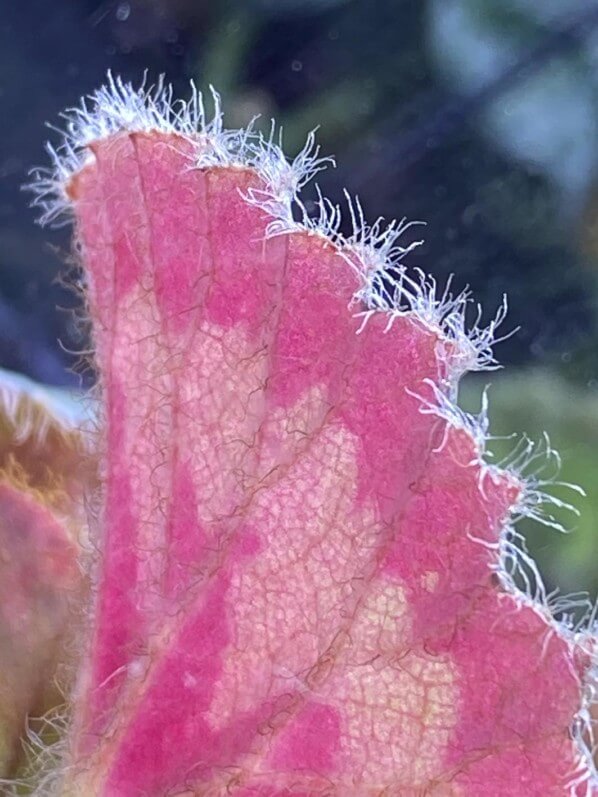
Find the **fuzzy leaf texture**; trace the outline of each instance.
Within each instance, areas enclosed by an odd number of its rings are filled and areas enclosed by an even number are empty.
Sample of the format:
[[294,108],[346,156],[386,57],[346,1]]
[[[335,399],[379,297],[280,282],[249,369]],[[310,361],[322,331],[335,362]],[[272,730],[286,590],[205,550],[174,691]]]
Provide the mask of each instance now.
[[[458,379],[465,370],[494,366],[489,344],[501,315],[486,329],[464,330],[468,295],[437,295],[434,281],[402,265],[401,225],[365,225],[358,201],[349,201],[354,235],[340,235],[338,209],[322,198],[319,219],[309,218],[297,194],[303,182],[323,165],[311,138],[293,163],[286,160],[276,143],[253,132],[223,130],[219,108],[208,120],[198,93],[187,103],[173,103],[169,88],[135,89],[110,78],[108,84],[67,117],[67,140],[53,155],[55,171],[39,175],[36,187],[47,220],[71,209],[84,265],[102,396],[103,506],[97,530],[91,625],[75,696],[68,749],[55,789],[58,795],[300,797],[307,795],[505,797],[598,794],[590,753],[589,705],[596,662],[591,628],[553,621],[549,607],[515,585],[528,562],[511,524],[522,511],[540,516],[545,498],[515,465],[502,471],[483,462],[484,420],[467,417],[453,405]],[[530,590],[542,595],[539,579]]]

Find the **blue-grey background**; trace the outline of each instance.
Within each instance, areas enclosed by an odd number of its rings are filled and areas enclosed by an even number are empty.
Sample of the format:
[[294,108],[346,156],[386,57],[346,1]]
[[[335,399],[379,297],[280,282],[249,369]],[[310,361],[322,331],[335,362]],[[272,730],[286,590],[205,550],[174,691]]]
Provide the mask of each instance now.
[[[492,430],[498,435],[526,431],[537,438],[545,428],[563,455],[562,478],[581,484],[589,495],[584,501],[571,494],[582,515],[562,518],[576,533],[565,540],[545,528],[524,527],[550,588],[598,590],[598,3],[591,0],[191,0],[26,0],[0,5],[0,366],[27,374],[36,380],[67,387],[89,386],[92,374],[70,371],[76,358],[67,351],[87,348],[86,336],[69,311],[78,301],[56,281],[67,268],[71,252],[68,230],[40,230],[20,188],[30,167],[46,163],[44,121],[56,123],[58,113],[101,84],[108,68],[138,84],[146,68],[153,79],[164,71],[183,96],[192,77],[202,89],[212,82],[223,96],[227,124],[241,125],[258,112],[283,124],[285,145],[292,155],[316,124],[324,151],[336,155],[338,167],[320,175],[320,186],[334,201],[341,201],[343,186],[358,194],[371,221],[379,215],[424,220],[426,244],[410,259],[443,281],[453,272],[456,289],[468,283],[490,316],[506,291],[511,310],[505,330],[521,329],[496,349],[507,370],[489,376]],[[474,409],[481,383],[473,379],[464,385],[463,402]],[[497,442],[506,451],[513,441]]]

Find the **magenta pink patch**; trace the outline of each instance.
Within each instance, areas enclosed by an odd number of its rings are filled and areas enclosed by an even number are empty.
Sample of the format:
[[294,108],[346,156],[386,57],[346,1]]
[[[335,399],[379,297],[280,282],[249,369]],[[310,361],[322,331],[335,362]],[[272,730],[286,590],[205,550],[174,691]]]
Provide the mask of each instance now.
[[304,705],[291,726],[283,731],[275,744],[269,762],[273,768],[282,771],[295,772],[317,772],[323,775],[334,774],[341,745],[341,730],[339,712],[330,706],[313,702],[309,702]]

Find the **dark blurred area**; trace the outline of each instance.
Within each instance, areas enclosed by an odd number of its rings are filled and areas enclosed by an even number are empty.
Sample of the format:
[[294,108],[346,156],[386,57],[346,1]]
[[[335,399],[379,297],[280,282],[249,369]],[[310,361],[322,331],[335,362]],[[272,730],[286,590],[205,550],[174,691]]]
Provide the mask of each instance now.
[[[410,259],[443,282],[453,273],[456,290],[468,284],[490,318],[506,291],[511,309],[505,332],[519,325],[520,330],[498,346],[497,355],[509,369],[500,381],[497,422],[538,421],[548,417],[564,447],[565,476],[569,461],[589,494],[582,516],[578,559],[558,560],[558,543],[544,536],[538,546],[540,559],[545,547],[550,579],[568,586],[598,587],[598,489],[598,161],[598,2],[591,0],[410,0],[144,0],[94,2],[87,0],[3,2],[0,14],[0,365],[54,385],[78,387],[81,377],[69,370],[76,358],[67,351],[87,349],[88,343],[69,310],[78,300],[55,281],[70,257],[69,229],[40,230],[21,188],[32,165],[46,165],[44,121],[59,125],[58,113],[104,82],[107,68],[138,85],[146,68],[151,79],[164,72],[183,97],[192,78],[202,90],[212,83],[222,95],[227,125],[238,126],[260,113],[267,129],[273,116],[284,127],[284,143],[291,155],[300,148],[307,133],[318,124],[323,152],[336,155],[338,166],[318,176],[322,191],[337,203],[343,201],[342,188],[359,195],[370,222],[379,216],[425,220],[425,244]],[[534,408],[532,386],[539,384],[549,393]],[[558,406],[540,411],[552,395],[560,397]]]

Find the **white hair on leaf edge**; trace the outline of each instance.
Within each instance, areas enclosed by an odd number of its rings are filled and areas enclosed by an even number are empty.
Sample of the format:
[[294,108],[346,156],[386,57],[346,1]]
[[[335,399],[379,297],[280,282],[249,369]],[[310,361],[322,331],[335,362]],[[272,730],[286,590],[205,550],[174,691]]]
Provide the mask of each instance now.
[[[259,208],[272,218],[266,229],[267,238],[292,232],[301,228],[307,217],[307,213],[299,198],[300,189],[329,164],[334,165],[334,159],[328,156],[324,157],[319,156],[320,149],[315,140],[315,129],[308,134],[305,145],[293,159],[289,160],[284,153],[282,146],[282,129],[278,135],[278,143],[274,142],[275,126],[272,121],[270,137],[256,136],[246,150],[246,164],[257,171],[263,184],[260,188],[249,188],[244,197],[249,204]],[[293,215],[296,207],[301,215],[301,221],[297,221]]]
[[26,794],[36,797],[49,797],[60,794],[63,780],[70,767],[66,763],[68,748],[69,709],[65,703],[48,710],[42,717],[28,717],[22,741],[24,761],[20,768],[21,776],[15,779],[0,778],[0,786],[5,790],[1,793],[15,797]]
[[[578,596],[547,595],[541,576],[513,522],[527,516],[561,532],[565,530],[552,514],[552,508],[571,508],[567,503],[547,493],[544,487],[556,483],[533,468],[540,460],[555,460],[547,439],[543,448],[523,438],[508,458],[498,465],[485,462],[488,433],[487,396],[484,391],[480,413],[473,416],[456,406],[457,383],[463,372],[499,369],[492,347],[518,330],[496,337],[507,312],[506,296],[488,325],[481,325],[482,308],[474,304],[468,288],[453,296],[450,277],[442,291],[435,280],[418,268],[407,270],[402,260],[423,242],[418,240],[403,246],[399,240],[416,222],[377,220],[368,226],[359,200],[345,193],[352,230],[348,236],[342,235],[343,216],[339,205],[322,196],[317,186],[316,214],[310,214],[300,197],[301,188],[333,159],[320,156],[313,130],[301,151],[290,161],[283,152],[280,133],[276,142],[274,124],[268,138],[254,129],[253,121],[243,130],[225,130],[219,96],[212,88],[213,114],[207,115],[202,94],[193,86],[189,101],[173,100],[173,90],[161,76],[155,85],[147,86],[146,78],[138,90],[108,72],[108,83],[63,115],[62,143],[57,147],[47,144],[53,167],[35,170],[29,188],[36,194],[33,204],[41,209],[41,223],[63,223],[69,215],[70,202],[65,189],[68,182],[88,161],[90,143],[122,131],[141,132],[154,131],[181,136],[196,144],[190,167],[235,166],[255,169],[263,185],[248,189],[243,198],[268,216],[267,237],[298,232],[320,235],[330,242],[356,275],[358,286],[349,305],[362,307],[356,314],[364,319],[360,331],[372,315],[383,312],[388,318],[387,330],[398,316],[408,316],[438,335],[438,358],[451,366],[442,387],[430,381],[431,399],[411,393],[421,401],[421,413],[437,415],[450,427],[466,430],[474,442],[476,454],[470,465],[480,465],[480,487],[485,473],[497,478],[508,473],[521,487],[520,495],[496,545],[497,554],[495,570],[507,595],[541,613],[548,620],[547,633],[557,633],[571,645],[592,645],[592,674],[586,681],[583,704],[572,729],[579,753],[579,770],[571,774],[571,793],[586,783],[590,795],[598,785],[598,777],[593,766],[589,701],[595,699],[598,680],[598,659],[596,640],[596,607],[590,609],[584,627],[567,616],[558,622],[553,613],[565,614],[588,604]],[[471,306],[476,307],[474,324],[467,325],[466,314]]]
[[[442,440],[434,451],[439,452],[445,447],[449,429],[459,429],[465,431],[473,441],[475,453],[470,462],[460,464],[480,467],[480,488],[483,492],[483,480],[486,474],[498,479],[509,477],[519,488],[519,496],[511,508],[509,521],[505,527],[509,541],[513,539],[512,524],[527,518],[562,533],[567,533],[568,529],[552,514],[555,509],[579,516],[579,510],[572,504],[548,492],[551,487],[563,487],[585,498],[585,492],[579,485],[557,480],[561,464],[559,455],[552,447],[547,433],[536,443],[524,435],[520,437],[510,453],[497,463],[490,461],[493,455],[487,449],[488,442],[497,438],[489,433],[488,398],[488,385],[482,391],[480,412],[476,414],[467,412],[458,406],[453,384],[440,385],[426,378],[423,382],[431,392],[428,398],[408,388],[406,392],[420,401],[419,413],[438,417],[446,423]],[[517,540],[522,540],[521,534],[516,533]]]
[[417,240],[403,247],[398,241],[406,231],[419,222],[392,221],[386,225],[381,217],[368,226],[360,202],[345,192],[352,230],[348,237],[341,235],[342,216],[340,208],[318,193],[317,214],[311,217],[300,197],[301,188],[334,159],[320,156],[314,130],[310,132],[302,150],[290,161],[283,152],[281,132],[276,139],[274,122],[268,138],[254,129],[255,118],[244,130],[224,129],[220,97],[212,87],[213,114],[208,116],[202,94],[192,82],[190,100],[173,100],[173,87],[161,76],[156,84],[147,86],[147,74],[138,90],[109,73],[106,84],[83,100],[79,106],[62,113],[63,130],[53,127],[63,138],[59,147],[47,144],[53,167],[35,169],[27,188],[35,194],[33,205],[41,209],[40,223],[59,224],[69,221],[71,205],[65,189],[69,181],[88,161],[90,144],[122,131],[141,132],[155,131],[184,137],[196,144],[192,165],[198,168],[214,166],[237,166],[256,169],[263,185],[248,189],[244,199],[270,216],[266,234],[270,236],[300,231],[321,235],[335,245],[339,254],[355,272],[359,284],[351,303],[365,306],[365,322],[372,312],[386,312],[391,322],[398,315],[411,314],[439,335],[441,344],[449,343],[454,380],[468,370],[491,370],[499,367],[492,353],[492,345],[510,335],[496,339],[496,330],[506,316],[506,298],[493,321],[486,327],[480,326],[481,308],[472,327],[468,329],[465,316],[472,299],[467,289],[454,297],[450,292],[450,279],[441,294],[435,280],[417,268],[410,275],[402,263],[403,258],[423,243]]
[[207,114],[202,94],[191,81],[192,92],[189,100],[173,100],[173,87],[161,76],[156,84],[147,86],[147,74],[138,90],[108,72],[106,84],[81,101],[80,105],[62,113],[63,127],[49,126],[62,136],[62,143],[56,147],[49,142],[46,147],[52,162],[52,168],[36,168],[32,173],[33,180],[26,187],[35,193],[33,204],[41,209],[40,223],[58,225],[68,222],[70,203],[65,190],[67,182],[85,165],[89,158],[88,145],[122,131],[139,132],[155,131],[184,137],[197,142],[197,162],[204,166],[232,164],[236,158],[242,157],[243,148],[251,140],[253,133],[250,125],[245,131],[227,131],[223,129],[220,96],[210,87],[214,109],[211,117]]
[[[554,508],[567,511],[579,516],[579,510],[572,504],[548,492],[549,487],[563,487],[585,497],[585,491],[578,485],[556,480],[561,466],[560,456],[551,446],[549,436],[545,433],[539,442],[535,443],[524,434],[518,441],[512,452],[500,462],[500,468],[513,474],[520,480],[524,487],[519,500],[512,512],[516,519],[526,517],[531,519],[562,533],[567,533],[567,529],[552,513]],[[555,470],[552,474],[546,472],[551,469]]]
[[420,413],[426,415],[433,415],[446,422],[441,443],[433,451],[440,452],[446,444],[448,432],[451,428],[465,431],[473,441],[475,452],[474,457],[469,463],[459,463],[468,466],[479,465],[482,469],[480,480],[489,467],[484,458],[486,451],[486,445],[489,438],[489,426],[487,388],[482,393],[480,413],[476,414],[466,412],[459,407],[451,394],[452,390],[447,394],[446,390],[431,379],[426,379],[422,382],[431,390],[431,397],[427,398],[410,389],[406,389],[407,393],[420,401]]
[[[591,708],[598,703],[598,626],[596,622],[596,613],[598,609],[598,602],[592,608],[586,628],[577,631],[574,635],[574,643],[577,651],[582,651],[589,662],[583,685],[581,705],[570,730],[578,752],[578,762],[577,769],[571,775],[569,788],[571,797],[595,797],[598,789],[598,769],[595,762],[598,749],[598,735],[595,730],[598,719],[592,716]],[[579,787],[584,787],[583,793]]]

